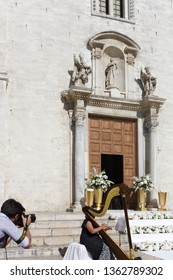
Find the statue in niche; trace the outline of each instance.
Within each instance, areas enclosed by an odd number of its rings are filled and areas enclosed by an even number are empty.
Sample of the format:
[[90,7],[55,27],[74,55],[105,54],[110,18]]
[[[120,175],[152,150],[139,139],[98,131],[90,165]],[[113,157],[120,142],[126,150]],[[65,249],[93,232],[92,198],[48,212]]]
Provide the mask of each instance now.
[[114,60],[114,59],[111,58],[110,61],[107,66],[105,70],[105,78],[106,76],[105,83],[105,87],[108,88],[109,86],[112,87],[110,86],[114,87],[112,86],[116,87],[116,75],[117,65]]
[[72,75],[72,80],[73,84],[84,85],[88,82],[88,76],[92,71],[91,72],[91,67],[85,62],[84,57],[82,54],[79,54],[79,59],[77,58],[75,54],[74,55],[74,67]]
[[141,72],[140,76],[141,80],[143,86],[144,96],[153,95],[154,91],[155,91],[157,82],[157,78],[156,78],[151,74],[150,69],[149,67],[146,67],[144,68],[145,72],[144,73],[142,69],[141,68]]

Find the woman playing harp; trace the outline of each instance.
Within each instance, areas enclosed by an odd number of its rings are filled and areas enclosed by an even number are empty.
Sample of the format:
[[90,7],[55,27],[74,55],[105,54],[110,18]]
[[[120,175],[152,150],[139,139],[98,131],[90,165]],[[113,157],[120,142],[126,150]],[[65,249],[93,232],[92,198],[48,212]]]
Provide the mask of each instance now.
[[95,260],[110,260],[111,258],[111,252],[109,248],[103,240],[99,233],[101,230],[105,230],[106,231],[112,229],[106,224],[105,223],[98,227],[94,226],[94,224],[86,217],[82,224],[82,231],[80,237],[80,243],[84,245],[89,253],[90,253],[94,261]]
[[[99,234],[103,239],[109,247],[116,259],[121,260],[125,260],[134,259],[134,255],[133,250],[131,239],[130,230],[128,218],[127,210],[125,202],[125,195],[124,193],[128,187],[128,186],[122,183],[121,184],[117,184],[113,186],[109,187],[103,198],[103,207],[99,210],[97,210],[88,206],[83,207],[83,209],[82,209],[86,216],[92,224],[94,227],[98,228],[99,232]],[[130,256],[127,255],[110,237],[103,228],[102,229],[96,221],[95,221],[94,217],[99,217],[104,216],[108,208],[113,197],[115,197],[116,196],[121,196],[123,204],[124,211],[126,222],[127,230],[129,245],[130,252]]]

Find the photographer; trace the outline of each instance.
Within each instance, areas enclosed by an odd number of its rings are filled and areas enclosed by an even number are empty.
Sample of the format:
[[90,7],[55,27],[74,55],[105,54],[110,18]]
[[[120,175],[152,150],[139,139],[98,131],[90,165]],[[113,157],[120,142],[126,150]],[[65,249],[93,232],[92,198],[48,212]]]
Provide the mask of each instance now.
[[[25,211],[24,207],[18,202],[16,200],[12,199],[7,199],[3,204],[1,208],[0,217],[0,248],[5,248],[6,246],[10,241],[12,238],[18,245],[19,246],[25,248],[30,248],[31,244],[31,235],[28,228],[31,222],[31,217],[30,215],[26,218],[24,213]],[[20,228],[23,227],[23,230]]]

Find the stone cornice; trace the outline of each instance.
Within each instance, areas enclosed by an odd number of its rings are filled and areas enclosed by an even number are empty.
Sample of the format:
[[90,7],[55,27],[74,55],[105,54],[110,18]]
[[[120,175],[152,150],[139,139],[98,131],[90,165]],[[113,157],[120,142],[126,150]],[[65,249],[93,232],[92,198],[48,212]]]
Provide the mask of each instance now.
[[132,100],[121,98],[112,98],[105,96],[91,95],[90,99],[87,101],[87,105],[92,106],[98,107],[102,107],[114,109],[124,110],[137,111],[141,109],[140,101]]
[[150,109],[151,108],[155,108],[157,112],[159,111],[160,107],[164,104],[165,100],[165,99],[154,96],[155,97],[148,97],[142,100],[136,100],[120,98],[112,98],[105,96],[91,95],[90,99],[87,102],[88,105],[98,107],[102,107],[121,110],[136,111],[146,111]]
[[128,99],[122,98],[114,98],[107,96],[100,95],[96,95],[92,94],[92,90],[91,88],[72,86],[69,91],[66,91],[62,93],[63,97],[65,100],[65,102],[73,104],[76,100],[84,100],[86,106],[89,106],[107,108],[120,110],[124,110],[133,111],[147,113],[147,115],[149,111],[154,108],[157,114],[161,107],[164,103],[166,99],[160,98],[157,96],[148,96],[141,100]]
[[91,48],[97,49],[101,49],[102,51],[103,48],[105,43],[104,42],[96,41],[98,40],[93,40],[92,42],[91,40],[89,44]]
[[127,46],[124,50],[124,51],[127,55],[129,53],[134,55],[134,57],[136,57],[138,52],[138,49],[136,48]]
[[159,96],[146,96],[148,97],[144,97],[142,103],[142,107],[148,109],[150,109],[155,108],[157,111],[158,113],[159,110],[165,102],[166,100],[166,99],[158,97]]
[[69,102],[74,102],[76,100],[88,100],[90,97],[92,93],[92,89],[91,88],[81,87],[74,86],[72,87],[71,87],[69,91],[65,91],[61,94],[66,101]]

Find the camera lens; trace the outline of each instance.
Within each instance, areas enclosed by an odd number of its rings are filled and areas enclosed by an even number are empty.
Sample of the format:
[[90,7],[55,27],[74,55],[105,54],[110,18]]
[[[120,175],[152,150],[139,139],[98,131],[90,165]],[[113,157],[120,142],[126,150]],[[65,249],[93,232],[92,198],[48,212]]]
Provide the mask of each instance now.
[[26,217],[24,218],[28,218],[29,215],[31,216],[31,223],[34,223],[36,220],[36,215],[35,214],[28,214],[24,216]]

